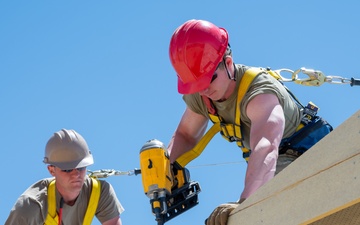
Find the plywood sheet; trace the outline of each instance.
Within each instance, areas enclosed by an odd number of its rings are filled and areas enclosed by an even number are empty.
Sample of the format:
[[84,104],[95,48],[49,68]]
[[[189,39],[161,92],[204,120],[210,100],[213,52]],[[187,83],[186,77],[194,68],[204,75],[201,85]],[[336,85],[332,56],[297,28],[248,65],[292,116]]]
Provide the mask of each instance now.
[[360,110],[352,116],[294,162],[269,182],[263,186],[253,195],[235,209],[229,218],[228,225],[284,224],[286,225],[297,224],[360,224]]

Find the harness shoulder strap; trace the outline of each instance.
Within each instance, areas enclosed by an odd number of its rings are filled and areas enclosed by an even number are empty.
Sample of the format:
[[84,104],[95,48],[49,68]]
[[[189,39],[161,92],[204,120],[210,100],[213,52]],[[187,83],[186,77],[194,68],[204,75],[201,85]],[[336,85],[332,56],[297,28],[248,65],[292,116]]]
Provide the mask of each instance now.
[[58,225],[58,219],[59,221],[58,215],[56,211],[56,205],[55,184],[55,180],[56,179],[52,180],[48,186],[48,191],[47,189],[48,195],[48,213],[44,224],[47,225]]
[[249,155],[250,157],[251,150],[243,146],[243,140],[241,130],[241,119],[240,104],[244,96],[248,90],[250,86],[250,85],[257,75],[258,75],[265,72],[262,69],[258,68],[250,68],[245,72],[240,84],[240,86],[238,92],[236,108],[235,117],[235,121],[237,125],[238,126],[234,126],[235,128],[235,134],[234,136],[238,138],[237,145],[242,149],[243,153],[243,157],[247,163],[248,159],[249,161]]
[[[92,220],[95,215],[99,200],[101,192],[101,185],[100,181],[92,177],[91,176],[92,184],[92,189],[87,209],[85,215],[83,225],[91,225]],[[48,212],[44,225],[58,225],[59,218],[57,213],[56,210],[56,202],[55,183],[55,179],[50,182],[50,183],[48,187]]]
[[90,199],[89,201],[87,210],[85,215],[83,224],[86,225],[91,225],[92,220],[96,212],[101,192],[101,185],[100,181],[92,177],[91,176],[92,184],[92,189]]

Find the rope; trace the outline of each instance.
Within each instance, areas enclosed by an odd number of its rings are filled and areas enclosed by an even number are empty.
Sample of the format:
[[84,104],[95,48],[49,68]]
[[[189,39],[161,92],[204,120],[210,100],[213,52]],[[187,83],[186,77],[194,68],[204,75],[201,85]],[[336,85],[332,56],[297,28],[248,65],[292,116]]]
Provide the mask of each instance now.
[[228,162],[218,163],[206,164],[198,165],[188,166],[188,168],[196,168],[203,167],[218,166],[226,165],[235,164],[239,164],[246,163],[246,161],[237,161],[235,162]]

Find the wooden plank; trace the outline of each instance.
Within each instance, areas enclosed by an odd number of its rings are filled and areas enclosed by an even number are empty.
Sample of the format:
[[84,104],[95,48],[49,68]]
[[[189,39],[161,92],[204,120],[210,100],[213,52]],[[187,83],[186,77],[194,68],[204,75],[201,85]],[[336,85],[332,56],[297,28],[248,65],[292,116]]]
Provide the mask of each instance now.
[[280,173],[234,210],[229,218],[228,225],[284,224],[288,225],[295,224],[360,224],[360,129],[360,109],[352,116]]

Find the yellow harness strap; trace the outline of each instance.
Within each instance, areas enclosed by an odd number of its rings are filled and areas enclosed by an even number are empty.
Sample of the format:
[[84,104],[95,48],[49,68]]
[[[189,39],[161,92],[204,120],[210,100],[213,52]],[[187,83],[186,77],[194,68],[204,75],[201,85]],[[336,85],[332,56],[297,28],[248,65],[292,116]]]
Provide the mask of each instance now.
[[[86,213],[84,219],[83,225],[91,225],[92,220],[95,214],[99,200],[101,191],[101,186],[100,182],[96,179],[91,177],[92,181],[92,189]],[[52,180],[49,185],[48,188],[48,212],[44,225],[58,225],[59,218],[57,213],[56,210],[56,199],[55,184],[55,180]]]
[[92,220],[95,214],[98,204],[101,192],[101,186],[100,181],[96,179],[91,177],[92,181],[92,189],[88,206],[84,219],[83,225],[91,225]]
[[243,155],[245,160],[248,161],[250,154],[250,150],[244,147],[243,145],[243,141],[240,124],[240,119],[241,115],[240,110],[240,104],[245,94],[248,90],[250,85],[256,76],[262,73],[264,73],[264,71],[259,68],[251,68],[246,71],[241,81],[238,93],[237,100],[235,117],[236,121],[235,120],[235,125],[233,125],[234,129],[234,133],[233,137],[237,137],[237,141],[236,139],[237,144],[241,149],[242,147]]
[[48,213],[44,224],[47,225],[58,225],[58,219],[59,221],[58,215],[56,211],[56,203],[55,184],[55,180],[52,180],[49,185],[48,188]]
[[207,145],[216,133],[217,133],[221,130],[220,127],[220,123],[215,123],[206,133],[201,139],[195,147],[189,151],[181,155],[176,161],[183,167],[184,167],[191,161],[200,155],[203,151]]
[[226,124],[222,122],[222,118],[217,115],[209,114],[211,120],[214,124],[206,133],[194,148],[180,156],[176,161],[182,166],[184,167],[191,161],[200,155],[203,151],[206,146],[216,133],[220,131],[222,135],[226,140],[231,141],[236,141],[238,146],[242,148],[244,159],[248,161],[250,150],[244,147],[243,147],[241,130],[240,123],[240,104],[242,100],[250,85],[256,76],[260,74],[266,72],[260,68],[249,68],[244,74],[240,83],[239,90],[238,88],[237,105],[235,115],[235,124]]

